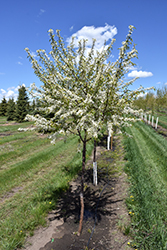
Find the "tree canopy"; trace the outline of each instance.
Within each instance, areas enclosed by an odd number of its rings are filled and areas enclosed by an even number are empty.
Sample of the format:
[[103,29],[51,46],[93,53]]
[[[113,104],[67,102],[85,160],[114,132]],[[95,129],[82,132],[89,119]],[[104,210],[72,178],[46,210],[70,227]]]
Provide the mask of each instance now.
[[28,48],[25,49],[32,64],[35,73],[43,83],[42,88],[37,88],[35,84],[31,85],[31,94],[43,103],[43,111],[48,114],[53,112],[54,116],[49,120],[39,115],[35,117],[28,117],[35,120],[38,126],[42,126],[47,129],[54,130],[54,129],[64,133],[74,133],[78,135],[84,140],[80,132],[86,130],[86,141],[93,137],[97,138],[101,128],[104,123],[108,123],[108,128],[112,134],[112,125],[115,121],[128,124],[122,115],[131,112],[129,108],[134,96],[143,90],[142,88],[130,92],[129,87],[137,78],[124,82],[125,76],[133,64],[132,59],[137,56],[137,51],[134,44],[132,46],[132,36],[133,26],[129,26],[129,32],[119,51],[119,58],[114,62],[109,61],[112,51],[112,47],[115,40],[113,39],[109,45],[104,44],[102,51],[95,51],[95,40],[92,41],[92,46],[90,51],[86,54],[86,40],[79,41],[78,49],[74,49],[74,42],[75,38],[73,37],[71,44],[66,47],[60,34],[57,30],[57,41],[54,36],[53,30],[49,30],[50,41],[52,50],[48,53],[52,58],[51,60],[45,50],[37,50],[38,61],[31,53]]

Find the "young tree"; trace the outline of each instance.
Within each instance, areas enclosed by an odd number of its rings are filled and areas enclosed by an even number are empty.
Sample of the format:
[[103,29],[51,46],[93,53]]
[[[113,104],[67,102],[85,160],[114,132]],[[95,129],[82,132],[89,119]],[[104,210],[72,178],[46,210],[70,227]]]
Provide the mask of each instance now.
[[7,114],[7,121],[11,121],[15,120],[15,114],[16,110],[15,109],[15,105],[14,98],[10,98],[8,101]]
[[3,98],[0,105],[0,116],[6,116],[7,108],[7,102],[5,97],[3,97]]
[[[136,79],[126,82],[122,81],[129,70],[130,66],[134,66],[132,59],[138,55],[134,45],[132,47],[132,34],[133,26],[129,26],[129,32],[126,39],[122,44],[120,50],[119,57],[114,63],[108,62],[109,57],[110,59],[114,38],[109,45],[105,44],[101,52],[95,50],[95,40],[93,40],[91,49],[86,57],[86,40],[79,41],[77,50],[74,46],[74,36],[70,45],[66,47],[60,34],[57,30],[57,41],[52,30],[49,30],[50,40],[52,49],[50,53],[53,59],[50,59],[45,50],[37,50],[38,62],[30,52],[28,48],[25,49],[31,62],[35,73],[43,83],[43,87],[37,88],[34,83],[31,86],[31,93],[34,98],[38,98],[42,104],[40,110],[46,113],[47,118],[38,114],[34,116],[27,115],[27,119],[33,119],[36,123],[37,127],[66,134],[72,133],[79,136],[83,146],[82,155],[82,168],[81,189],[80,196],[82,205],[81,209],[80,224],[78,234],[81,233],[84,205],[83,198],[84,180],[84,176],[86,157],[86,143],[93,138],[96,146],[96,141],[101,132],[101,128],[106,124],[111,135],[115,126],[123,126],[128,125],[128,121],[135,119],[126,117],[132,111],[129,107],[133,98],[143,90],[142,88],[131,92],[128,88]],[[54,116],[49,116],[49,114],[54,114]],[[55,132],[52,138],[54,139]]]
[[16,106],[16,121],[19,122],[23,122],[26,115],[27,115],[29,106],[27,92],[26,94],[26,89],[24,85],[21,85],[19,89],[19,93]]
[[158,90],[157,88],[156,99],[156,104],[157,110],[159,113],[161,109],[162,110],[166,105],[166,96],[167,90],[164,86],[161,90],[160,87]]

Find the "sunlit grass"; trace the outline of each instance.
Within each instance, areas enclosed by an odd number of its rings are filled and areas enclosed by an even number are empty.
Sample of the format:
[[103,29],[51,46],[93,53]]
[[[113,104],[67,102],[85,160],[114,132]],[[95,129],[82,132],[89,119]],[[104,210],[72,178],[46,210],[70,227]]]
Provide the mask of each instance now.
[[167,151],[167,141],[161,136],[156,133],[152,128],[147,126],[141,122],[137,122],[132,128],[128,128],[126,131],[134,137],[130,138],[125,138],[125,147],[127,152],[126,157],[128,161],[126,165],[125,170],[128,175],[130,185],[130,195],[127,201],[127,203],[132,221],[134,242],[139,249],[165,249],[166,240],[167,234],[166,235],[167,201],[167,171],[166,167],[167,157],[166,153]]
[[[70,136],[65,143],[63,137],[58,137],[55,145],[50,144],[50,141],[46,138],[40,138],[36,132],[18,132],[18,127],[24,127],[26,123],[18,125],[10,125],[7,132],[2,129],[4,135],[0,137],[0,159],[2,163],[0,173],[0,192],[1,196],[0,205],[0,249],[5,250],[11,250],[22,246],[27,235],[28,234],[32,235],[35,228],[40,225],[45,225],[48,211],[54,209],[58,198],[62,192],[68,188],[69,182],[78,172],[81,168],[82,163],[81,153],[77,153],[78,139],[76,136]],[[92,147],[92,143],[90,142],[87,148],[87,156],[91,155]],[[0,118],[0,122],[4,124],[5,120]],[[5,135],[6,132],[11,135]],[[68,168],[68,172],[64,170]]]

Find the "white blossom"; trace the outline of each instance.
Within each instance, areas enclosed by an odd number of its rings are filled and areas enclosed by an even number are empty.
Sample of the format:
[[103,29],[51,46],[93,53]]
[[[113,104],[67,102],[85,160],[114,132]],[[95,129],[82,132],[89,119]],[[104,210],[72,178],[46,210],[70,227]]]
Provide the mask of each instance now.
[[38,128],[51,131],[57,130],[61,133],[66,134],[71,132],[78,134],[78,132],[86,131],[88,138],[97,138],[103,125],[107,125],[109,133],[113,134],[115,128],[121,129],[121,127],[128,126],[138,119],[131,116],[136,116],[137,111],[134,111],[131,106],[133,98],[145,90],[141,87],[133,91],[127,91],[128,87],[137,79],[135,78],[125,83],[124,78],[133,64],[132,59],[137,56],[137,50],[132,44],[132,39],[131,37],[134,26],[129,26],[129,32],[126,39],[119,50],[119,56],[117,60],[111,63],[107,61],[111,54],[114,40],[108,45],[103,47],[103,49],[96,52],[94,48],[97,41],[93,40],[92,47],[88,54],[85,53],[86,45],[86,40],[79,41],[79,45],[78,49],[74,49],[75,39],[73,37],[70,45],[66,48],[58,30],[56,31],[57,35],[57,41],[52,29],[48,30],[52,49],[49,54],[52,58],[51,60],[44,50],[37,50],[37,55],[40,60],[36,60],[27,47],[26,49],[35,73],[43,83],[42,88],[37,88],[33,82],[30,92],[34,98],[38,98],[44,105],[39,109],[48,114],[54,114],[52,118],[48,120],[40,115],[32,116],[27,116],[26,119],[33,120]]

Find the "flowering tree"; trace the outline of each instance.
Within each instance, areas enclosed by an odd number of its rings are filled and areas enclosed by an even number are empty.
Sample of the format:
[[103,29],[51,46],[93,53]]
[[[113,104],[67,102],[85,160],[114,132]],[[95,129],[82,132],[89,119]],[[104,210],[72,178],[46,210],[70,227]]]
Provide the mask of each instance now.
[[[78,234],[81,233],[84,208],[83,196],[84,184],[84,176],[86,156],[86,145],[88,141],[94,138],[96,149],[96,140],[101,132],[101,128],[106,124],[111,135],[113,132],[113,125],[118,127],[128,125],[128,121],[133,119],[125,116],[131,112],[129,108],[132,101],[133,97],[143,90],[142,88],[135,91],[131,91],[127,88],[133,83],[135,79],[127,82],[123,80],[129,69],[133,65],[132,58],[137,57],[137,52],[131,38],[133,26],[129,26],[129,32],[121,47],[118,59],[114,62],[107,62],[111,55],[112,47],[114,42],[114,38],[108,46],[105,43],[101,51],[95,51],[95,45],[96,41],[92,40],[92,46],[89,52],[86,49],[86,40],[79,41],[78,45],[78,49],[75,49],[74,44],[75,37],[73,37],[69,46],[65,46],[58,30],[56,40],[53,30],[49,30],[51,49],[49,55],[43,50],[37,50],[38,61],[31,53],[28,48],[25,49],[31,62],[35,73],[44,84],[39,89],[33,83],[31,86],[31,93],[33,97],[38,98],[42,104],[41,110],[47,114],[54,114],[47,119],[39,115],[33,116],[27,115],[27,119],[35,121],[37,126],[41,129],[53,131],[52,140],[53,143],[57,132],[67,134],[71,133],[78,135],[83,145],[82,156],[82,167],[81,190],[80,194],[81,202],[81,209],[80,224]],[[94,160],[95,162],[95,153]]]

